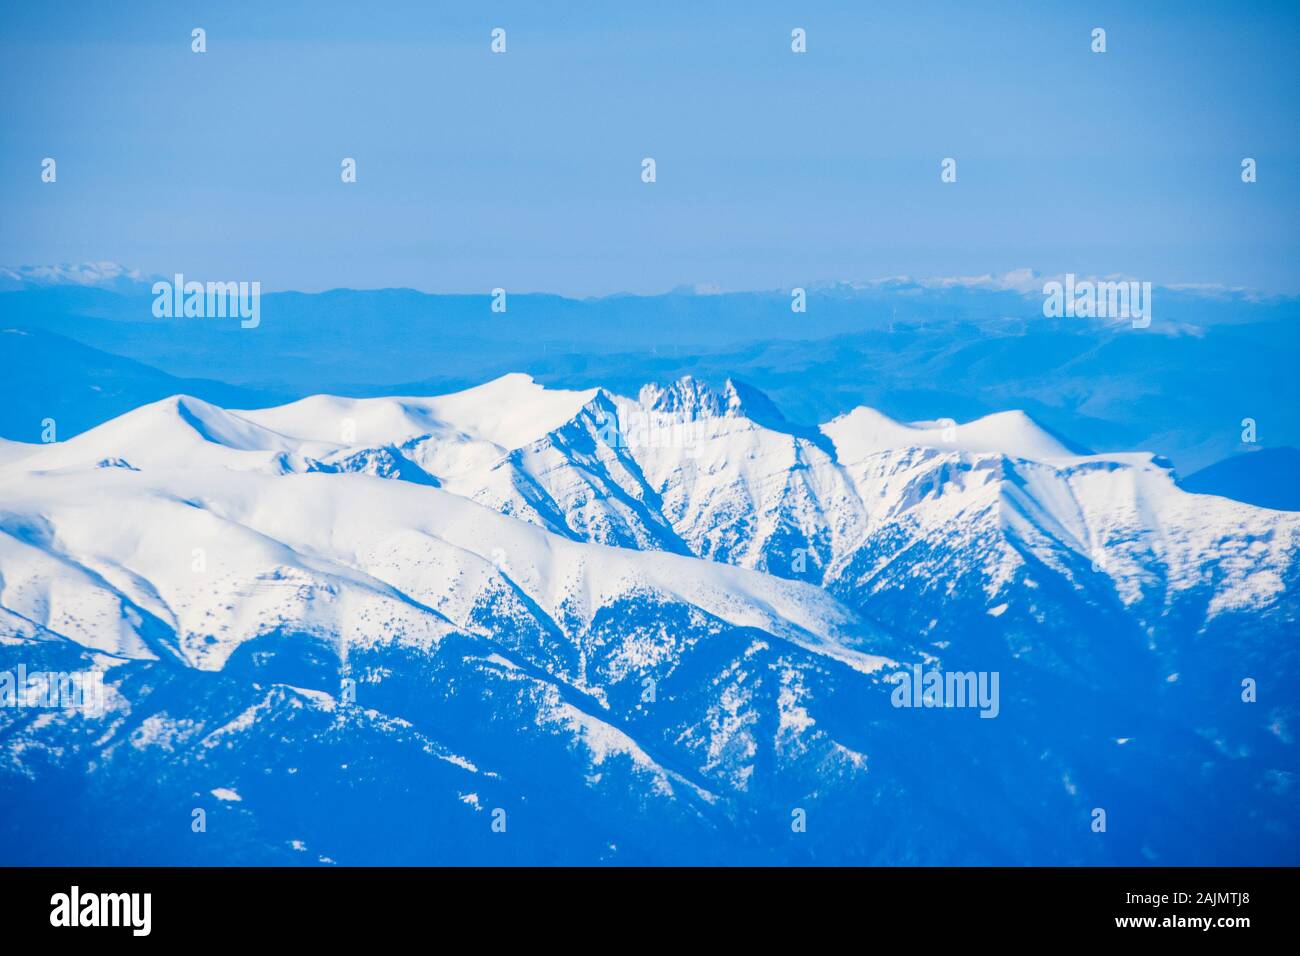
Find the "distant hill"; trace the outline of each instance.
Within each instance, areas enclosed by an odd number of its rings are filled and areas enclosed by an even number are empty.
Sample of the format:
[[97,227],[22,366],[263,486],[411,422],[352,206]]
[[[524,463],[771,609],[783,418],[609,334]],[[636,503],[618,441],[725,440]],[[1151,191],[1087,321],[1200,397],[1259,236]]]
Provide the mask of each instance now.
[[141,405],[181,392],[213,402],[242,407],[273,404],[284,399],[275,393],[243,388],[205,379],[175,377],[135,361],[107,353],[50,332],[28,328],[0,327],[0,437],[27,442],[41,441],[42,420],[55,419],[57,439],[65,439]]
[[1182,488],[1193,493],[1218,495],[1261,507],[1287,511],[1300,511],[1300,450],[1292,447],[1262,449],[1231,457],[1193,473],[1179,483]]

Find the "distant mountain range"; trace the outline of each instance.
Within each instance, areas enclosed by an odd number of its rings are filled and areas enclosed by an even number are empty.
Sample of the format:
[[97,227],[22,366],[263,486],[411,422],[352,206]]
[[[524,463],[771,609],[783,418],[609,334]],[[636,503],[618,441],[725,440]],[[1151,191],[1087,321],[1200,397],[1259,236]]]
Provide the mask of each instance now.
[[[1290,361],[1300,347],[1300,309],[1296,301],[1217,289],[1155,289],[1153,325],[1141,330],[1107,321],[1045,319],[1033,273],[946,280],[891,279],[868,283],[809,284],[806,313],[792,313],[789,291],[613,297],[589,300],[509,293],[506,313],[493,312],[489,295],[433,295],[407,290],[266,293],[259,328],[244,331],[235,320],[154,318],[148,277],[102,262],[94,266],[33,269],[0,295],[0,327],[31,334],[19,350],[11,337],[0,355],[0,436],[34,441],[46,416],[63,419],[65,436],[168,394],[187,393],[233,407],[267,405],[322,392],[353,396],[442,393],[521,369],[548,385],[579,389],[601,386],[632,393],[645,382],[691,376],[719,388],[729,376],[747,381],[770,395],[790,419],[811,427],[864,403],[898,419],[967,420],[1009,408],[1022,408],[1044,425],[1095,449],[1146,448],[1170,458],[1183,476],[1250,449],[1241,443],[1242,419],[1257,421],[1260,447],[1300,446],[1300,390]],[[93,391],[96,386],[115,392],[107,401]],[[174,387],[157,387],[163,375],[177,381]]]
[[148,290],[151,279],[138,270],[130,269],[112,261],[37,266],[0,267],[0,291],[12,291],[42,289],[53,287],[73,287],[106,289],[128,294],[139,294]]
[[[861,405],[816,425],[789,422],[770,396],[748,384],[683,378],[633,389],[548,389],[526,374],[511,374],[450,395],[355,398],[325,395],[244,411],[183,394],[145,404],[58,444],[0,443],[0,670],[103,669],[108,703],[100,716],[0,707],[2,862],[482,862],[1120,863],[1294,863],[1300,856],[1294,732],[1300,515],[1180,489],[1167,459],[1145,452],[1095,453],[1020,411],[907,423]],[[997,706],[897,707],[900,683],[923,670],[998,676]],[[27,851],[16,827],[46,834],[40,849]]]

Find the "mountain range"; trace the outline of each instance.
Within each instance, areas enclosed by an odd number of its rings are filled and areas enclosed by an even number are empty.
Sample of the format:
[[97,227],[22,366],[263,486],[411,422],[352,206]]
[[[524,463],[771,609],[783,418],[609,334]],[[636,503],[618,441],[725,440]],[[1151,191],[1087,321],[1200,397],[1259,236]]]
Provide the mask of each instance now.
[[[635,389],[546,387],[527,374],[509,374],[468,389],[435,396],[320,396],[246,409],[180,393],[142,405],[57,443],[0,443],[0,670],[103,670],[107,694],[102,714],[0,707],[0,793],[5,862],[606,863],[1170,864],[1296,862],[1300,841],[1295,804],[1295,634],[1300,515],[1185,489],[1161,454],[1093,451],[1020,411],[906,422],[860,405],[815,425],[790,421],[763,391],[737,380],[712,385],[689,376]],[[920,670],[998,675],[996,707],[898,707],[899,683]],[[57,845],[26,846],[21,833],[40,832]]]

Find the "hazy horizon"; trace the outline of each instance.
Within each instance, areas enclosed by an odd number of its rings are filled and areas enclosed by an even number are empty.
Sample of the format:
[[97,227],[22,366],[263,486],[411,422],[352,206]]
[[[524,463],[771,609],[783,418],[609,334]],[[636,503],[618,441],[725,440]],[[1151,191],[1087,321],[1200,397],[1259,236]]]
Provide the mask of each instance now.
[[[10,7],[2,15],[0,75],[26,94],[11,101],[0,136],[0,262],[126,261],[146,271],[262,281],[264,290],[410,287],[425,290],[542,290],[571,297],[657,293],[685,285],[737,290],[782,288],[840,277],[996,274],[1030,264],[1044,273],[1125,274],[1164,285],[1208,283],[1286,294],[1298,293],[1300,188],[1290,174],[1300,153],[1300,123],[1290,101],[1300,77],[1293,51],[1300,36],[1300,9],[1265,3],[1245,14],[1229,3],[1199,4],[1194,17],[1175,5],[1094,4],[1084,11],[938,3],[923,8],[841,9],[748,5],[745,16],[669,3],[652,11],[587,7],[541,10],[509,2],[486,11],[409,3],[337,9],[235,2],[217,8],[191,3],[138,3],[127,14],[92,3],[66,3],[55,18],[38,7]],[[1107,30],[1106,53],[1090,51],[1093,28]],[[57,182],[41,182],[42,159],[57,160]],[[793,28],[806,29],[807,53],[791,52]],[[1244,157],[1258,162],[1257,182],[1240,181]],[[506,29],[506,53],[492,54],[490,32]],[[940,182],[940,162],[956,159],[956,182]],[[206,30],[206,53],[191,52],[191,30]],[[342,159],[356,160],[357,182],[341,182]],[[656,182],[641,182],[643,158],[656,159]]]
[[[671,286],[637,291],[622,289],[587,295],[566,293],[547,288],[507,288],[509,295],[558,297],[574,301],[593,301],[624,297],[655,297],[679,294],[700,296],[789,294],[793,288],[803,288],[811,294],[821,290],[849,288],[887,290],[890,284],[919,286],[931,291],[958,289],[1040,295],[1043,283],[1064,278],[1065,273],[1050,273],[1024,266],[990,273],[958,275],[936,274],[898,274],[812,278],[788,286],[725,288],[705,283],[681,282]],[[176,273],[149,272],[111,259],[77,262],[0,264],[0,280],[9,279],[15,283],[0,292],[73,286],[121,291],[112,284],[118,281],[146,284],[156,281],[170,281]],[[284,293],[315,294],[344,291],[359,292],[409,291],[431,296],[490,297],[492,289],[436,287],[408,284],[380,285],[324,285],[318,288],[274,287],[262,282],[261,291],[266,294]],[[1243,285],[1209,282],[1168,282],[1148,280],[1154,287],[1192,294],[1241,294],[1263,298],[1296,298],[1300,292],[1282,292]],[[1075,273],[1079,281],[1123,280],[1138,281],[1140,277],[1124,273]],[[227,277],[181,271],[187,280],[224,281]]]

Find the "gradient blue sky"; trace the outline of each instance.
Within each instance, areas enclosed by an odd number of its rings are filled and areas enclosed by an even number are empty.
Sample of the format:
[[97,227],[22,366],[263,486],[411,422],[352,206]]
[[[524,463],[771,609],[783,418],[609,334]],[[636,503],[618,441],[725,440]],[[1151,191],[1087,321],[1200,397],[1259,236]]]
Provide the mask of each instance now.
[[[575,295],[659,291],[694,282],[741,290],[890,275],[965,275],[1030,267],[1046,272],[1123,273],[1160,283],[1207,282],[1300,293],[1299,3],[607,3],[57,2],[3,5],[0,20],[4,113],[0,126],[0,265],[113,260],[154,273],[262,281],[264,289],[406,286],[433,291],[543,290]],[[508,29],[509,53],[489,54],[491,27]],[[339,183],[341,157],[358,159],[359,183]],[[809,53],[789,52],[791,27],[808,29]],[[1259,183],[1240,183],[1241,157],[1258,159]],[[958,158],[958,183],[939,183],[939,161]],[[40,183],[40,159],[58,159],[59,183]],[[659,182],[640,183],[640,158],[657,158]],[[208,30],[208,54],[190,53],[191,27]],[[1092,27],[1107,28],[1109,53],[1089,52]]]

